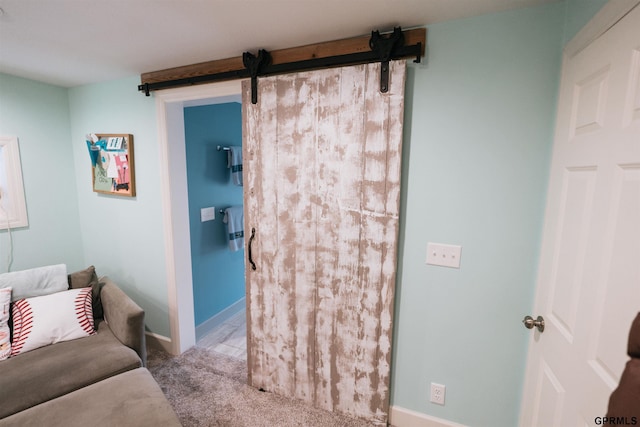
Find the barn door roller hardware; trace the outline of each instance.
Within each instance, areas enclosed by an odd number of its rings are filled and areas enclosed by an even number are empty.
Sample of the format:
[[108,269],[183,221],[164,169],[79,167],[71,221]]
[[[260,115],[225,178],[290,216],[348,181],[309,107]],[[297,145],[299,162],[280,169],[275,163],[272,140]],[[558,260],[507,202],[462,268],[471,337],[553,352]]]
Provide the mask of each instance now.
[[426,40],[426,28],[403,31],[397,26],[391,34],[382,34],[378,31],[373,31],[370,37],[366,36],[286,49],[272,51],[260,50],[257,55],[245,52],[241,58],[230,58],[142,74],[138,90],[149,96],[151,91],[227,80],[251,78],[252,84],[252,102],[257,103],[257,81],[258,77],[318,69],[377,62],[381,62],[380,91],[385,93],[389,90],[388,74],[390,61],[405,58],[415,58],[414,62],[420,63]]
[[[369,44],[372,51],[377,53],[381,61],[380,90],[383,93],[388,92],[389,80],[389,62],[392,57],[395,47],[404,45],[404,37],[400,27],[395,27],[393,32],[389,37],[384,37],[377,31],[372,31],[371,37]],[[420,62],[420,58],[419,54],[414,62]]]
[[257,104],[257,77],[261,70],[267,66],[271,62],[271,57],[268,51],[260,49],[257,56],[247,52],[243,52],[243,63],[248,71],[251,78],[252,104]]

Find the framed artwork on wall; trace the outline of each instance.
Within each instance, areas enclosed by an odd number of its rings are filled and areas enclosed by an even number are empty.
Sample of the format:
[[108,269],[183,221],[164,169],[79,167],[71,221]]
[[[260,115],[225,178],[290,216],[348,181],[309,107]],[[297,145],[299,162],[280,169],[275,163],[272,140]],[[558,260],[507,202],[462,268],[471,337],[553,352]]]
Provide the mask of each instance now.
[[87,138],[87,143],[92,162],[92,175],[93,191],[98,193],[121,196],[132,197],[136,196],[135,187],[133,135],[129,134],[92,134]]
[[28,226],[28,221],[24,190],[18,141],[17,136],[0,136],[0,230]]

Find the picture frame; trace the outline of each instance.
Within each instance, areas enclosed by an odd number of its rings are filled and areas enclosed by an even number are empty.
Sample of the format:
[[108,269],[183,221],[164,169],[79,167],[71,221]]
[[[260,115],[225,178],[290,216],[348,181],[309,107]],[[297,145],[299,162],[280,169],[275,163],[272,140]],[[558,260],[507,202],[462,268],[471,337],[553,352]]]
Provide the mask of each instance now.
[[0,135],[0,230],[24,227],[29,226],[26,204],[21,166],[20,155],[17,136],[8,136]]
[[92,141],[87,141],[89,151],[92,157],[92,186],[94,192],[103,194],[127,197],[135,197],[136,193],[135,182],[134,151],[133,134],[118,134],[98,133]]

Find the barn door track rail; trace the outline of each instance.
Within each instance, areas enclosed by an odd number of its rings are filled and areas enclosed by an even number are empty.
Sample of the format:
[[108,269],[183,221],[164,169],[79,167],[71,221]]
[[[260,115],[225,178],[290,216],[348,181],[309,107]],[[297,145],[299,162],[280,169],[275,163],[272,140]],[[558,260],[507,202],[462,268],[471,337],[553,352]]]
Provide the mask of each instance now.
[[252,103],[257,104],[257,77],[311,70],[377,62],[381,62],[380,91],[385,94],[388,90],[389,61],[407,58],[414,58],[414,62],[420,63],[426,43],[426,28],[402,31],[401,27],[395,27],[392,33],[382,34],[378,31],[372,31],[371,36],[365,36],[328,42],[293,48],[270,51],[260,49],[257,55],[245,51],[242,57],[225,59],[163,70],[142,74],[138,90],[149,96],[151,91],[236,79],[251,78],[252,96]]

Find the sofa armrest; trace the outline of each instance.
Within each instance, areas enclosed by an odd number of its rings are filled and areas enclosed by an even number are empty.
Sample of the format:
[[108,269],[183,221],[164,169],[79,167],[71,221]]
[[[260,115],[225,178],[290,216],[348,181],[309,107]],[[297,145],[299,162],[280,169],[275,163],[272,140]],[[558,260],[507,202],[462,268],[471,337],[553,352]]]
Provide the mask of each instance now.
[[143,366],[146,366],[146,352],[145,337],[144,310],[139,306],[118,287],[109,277],[104,277],[99,280],[104,283],[100,292],[105,319],[114,335],[125,345],[136,351],[141,358]]

